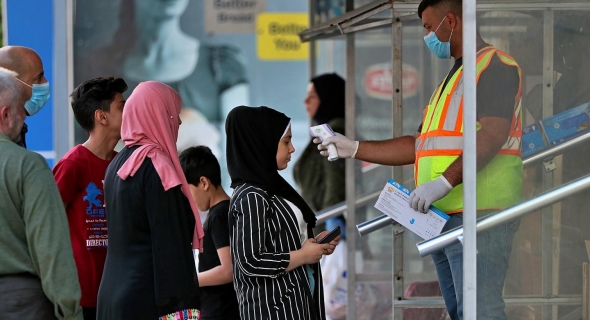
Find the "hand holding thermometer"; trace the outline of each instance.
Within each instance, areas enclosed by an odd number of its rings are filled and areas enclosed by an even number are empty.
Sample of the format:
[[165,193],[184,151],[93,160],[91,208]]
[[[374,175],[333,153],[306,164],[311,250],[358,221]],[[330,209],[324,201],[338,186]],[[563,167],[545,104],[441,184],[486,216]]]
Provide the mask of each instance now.
[[[321,124],[323,125],[314,126],[310,128],[310,132],[312,137],[318,137],[322,142],[326,139],[332,136],[335,136],[334,132],[328,124]],[[335,161],[339,159],[339,158],[336,146],[333,144],[328,144],[328,161]]]

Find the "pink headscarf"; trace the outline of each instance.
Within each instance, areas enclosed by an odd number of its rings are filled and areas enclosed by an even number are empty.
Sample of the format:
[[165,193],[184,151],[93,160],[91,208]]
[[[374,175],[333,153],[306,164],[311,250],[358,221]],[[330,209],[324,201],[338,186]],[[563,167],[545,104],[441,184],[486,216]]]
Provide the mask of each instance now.
[[123,113],[123,119],[121,129],[121,135],[126,147],[139,146],[119,170],[118,175],[124,180],[135,174],[147,156],[151,159],[166,191],[180,184],[182,192],[188,199],[195,218],[195,228],[193,238],[193,249],[202,249],[202,241],[204,234],[199,213],[191,194],[177,155],[176,143],[179,129],[179,114],[181,110],[182,100],[178,93],[165,84],[155,81],[147,81],[139,84],[135,89],[127,101]]

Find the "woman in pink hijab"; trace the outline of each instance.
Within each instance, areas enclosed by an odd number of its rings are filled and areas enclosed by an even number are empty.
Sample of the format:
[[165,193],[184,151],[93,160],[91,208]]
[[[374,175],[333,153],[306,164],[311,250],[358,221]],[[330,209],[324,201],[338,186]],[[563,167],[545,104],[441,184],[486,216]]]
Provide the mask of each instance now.
[[126,147],[113,159],[107,170],[104,185],[109,231],[109,241],[107,257],[98,296],[97,319],[103,320],[118,319],[196,319],[197,310],[200,306],[199,290],[192,249],[200,249],[203,235],[199,214],[192,198],[177,156],[176,143],[180,122],[179,116],[182,101],[178,93],[166,85],[155,81],[139,83],[124,106],[121,135]]

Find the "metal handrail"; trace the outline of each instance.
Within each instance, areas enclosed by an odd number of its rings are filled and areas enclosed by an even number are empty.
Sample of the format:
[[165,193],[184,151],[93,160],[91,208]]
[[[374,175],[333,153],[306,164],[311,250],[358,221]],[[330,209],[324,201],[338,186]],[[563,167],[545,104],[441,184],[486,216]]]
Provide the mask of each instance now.
[[[570,149],[582,143],[590,141],[590,131],[580,136],[531,156],[523,159],[523,168],[551,158],[561,154]],[[395,222],[385,214],[357,225],[357,230],[362,237],[366,235],[395,223]],[[346,206],[344,201],[341,210],[346,211]],[[380,193],[379,191],[373,200],[377,199]]]
[[[326,220],[333,217],[337,217],[343,215],[347,210],[347,206],[345,201],[340,203],[324,209],[316,213],[317,224],[321,224]],[[373,201],[379,197],[380,192],[375,192],[377,193],[370,194],[357,200],[355,203],[356,206],[362,206]]]
[[336,204],[336,205],[326,208],[316,213],[316,224],[320,224],[331,218],[336,217],[343,215],[346,210],[346,207],[343,211],[342,209],[342,205],[340,204]]
[[357,229],[361,237],[383,228],[392,224],[396,224],[396,221],[392,219],[385,214],[371,220],[366,221],[357,225]]
[[[476,228],[478,233],[484,232],[501,225],[518,219],[537,210],[555,203],[569,196],[584,190],[590,187],[590,174],[581,178],[545,193],[531,200],[522,203],[492,215],[479,219]],[[460,238],[463,234],[463,227],[459,227],[448,231],[434,238],[418,243],[417,246],[421,257],[423,257],[439,251],[445,248],[460,242]]]
[[556,156],[561,154],[570,149],[581,143],[586,142],[590,139],[590,131],[580,136],[568,141],[562,143],[539,153],[523,159],[523,166],[527,166]]

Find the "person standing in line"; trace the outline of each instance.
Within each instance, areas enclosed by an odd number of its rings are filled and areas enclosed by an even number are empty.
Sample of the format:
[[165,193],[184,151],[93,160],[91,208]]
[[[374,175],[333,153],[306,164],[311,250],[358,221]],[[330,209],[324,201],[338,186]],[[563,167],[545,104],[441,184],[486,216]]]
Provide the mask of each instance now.
[[45,159],[38,154],[27,150],[15,144],[20,140],[26,114],[24,107],[23,90],[16,80],[17,74],[4,68],[0,68],[0,243],[2,250],[0,261],[0,313],[3,319],[83,319],[80,304],[80,287],[70,239],[65,231],[68,227],[68,223],[55,181]]
[[108,236],[103,184],[106,169],[116,154],[114,148],[121,137],[121,126],[123,109],[125,102],[122,93],[128,89],[124,79],[110,77],[89,80],[79,85],[70,95],[72,109],[78,124],[90,135],[86,142],[73,148],[56,164],[53,171],[67,214],[70,229],[70,233],[82,294],[81,304],[85,320],[95,320],[96,316],[97,295],[107,254]]
[[142,320],[197,319],[200,306],[200,293],[192,249],[202,249],[203,233],[200,217],[178,159],[176,145],[179,127],[182,122],[179,116],[182,102],[178,93],[165,84],[153,81],[139,83],[125,104],[121,129],[121,136],[125,146],[112,161],[107,170],[104,183],[105,199],[108,210],[109,244],[103,275],[98,293],[97,320],[112,320],[127,319]]
[[[49,99],[50,95],[50,89],[49,84],[45,77],[42,60],[36,52],[30,48],[19,46],[5,46],[0,49],[0,66],[17,73],[17,79],[22,86],[25,103],[24,104],[27,116],[32,116],[38,113],[42,109]],[[26,123],[22,126],[20,137],[17,143],[26,149],[26,140],[25,136],[28,131],[28,127]]]
[[[416,188],[409,197],[409,205],[418,212],[426,212],[432,204],[451,216],[442,232],[463,225],[463,149],[463,126],[462,109],[472,107],[463,105],[462,65],[463,39],[462,0],[423,0],[418,7],[418,14],[426,31],[425,42],[428,47],[438,58],[445,59],[455,58],[454,66],[432,96],[424,114],[424,120],[416,134],[383,141],[353,141],[341,135],[327,139],[318,146],[322,155],[327,156],[326,145],[335,143],[340,157],[357,159],[379,164],[396,166],[414,164]],[[522,132],[521,103],[522,76],[520,67],[512,57],[488,44],[477,34],[477,216],[481,217],[521,202],[523,172],[521,145]],[[502,295],[514,235],[521,222],[517,220],[478,235],[477,282],[477,319],[506,319],[505,304]],[[456,244],[432,255],[444,300],[451,319],[463,319],[463,271],[462,244]]]
[[[296,163],[293,172],[294,179],[300,188],[302,197],[315,212],[345,201],[345,160],[327,161],[317,153],[317,147],[311,140]],[[307,95],[305,99],[306,110],[314,126],[323,124],[327,124],[336,132],[344,134],[345,124],[344,120],[345,112],[345,81],[335,73],[328,73],[313,78],[307,86]],[[344,216],[327,219],[325,230],[332,230],[339,225],[342,231],[341,238],[345,241],[345,221]]]
[[233,286],[233,278],[228,219],[230,198],[223,189],[221,185],[221,172],[219,163],[211,149],[205,146],[198,146],[186,149],[179,156],[181,166],[185,175],[198,210],[208,212],[203,228],[205,235],[203,241],[203,252],[199,253],[198,281],[201,288],[201,320],[239,320],[239,309],[235,292]]
[[[280,176],[278,171],[286,169],[294,151],[291,140],[292,136],[290,118],[276,110],[265,107],[253,108],[239,105],[230,112],[226,121],[228,167],[234,190],[230,204],[230,245],[233,262],[234,286],[239,301],[241,319],[302,319],[325,320],[325,313],[321,269],[318,262],[325,255],[332,254],[339,241],[339,237],[329,243],[317,244],[313,231],[316,221],[314,213],[299,194]],[[327,235],[326,231],[319,234],[317,239]]]

